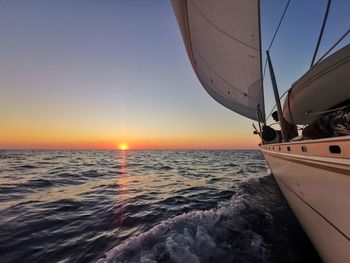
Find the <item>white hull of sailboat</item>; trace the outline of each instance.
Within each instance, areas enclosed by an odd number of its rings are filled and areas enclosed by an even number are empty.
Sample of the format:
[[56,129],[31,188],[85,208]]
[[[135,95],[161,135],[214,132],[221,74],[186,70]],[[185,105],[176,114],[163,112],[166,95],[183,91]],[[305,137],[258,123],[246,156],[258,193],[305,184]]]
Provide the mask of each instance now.
[[[260,25],[260,1],[200,1],[172,0],[173,7],[189,58],[196,75],[209,94],[222,105],[248,118],[264,123],[264,103],[262,73]],[[263,145],[261,149],[276,179],[294,212],[324,261],[328,263],[350,263],[350,136],[335,138]],[[290,91],[284,112],[285,117],[290,123],[308,124],[321,117],[320,113],[334,107],[343,105],[349,98],[348,88],[349,84],[348,70],[349,66],[349,45],[334,53],[310,69],[294,86]],[[274,91],[278,102],[277,88],[273,80]],[[275,80],[271,64],[270,66],[271,78]]]
[[328,263],[346,263],[350,262],[350,136],[336,138],[265,145],[261,145],[261,150],[267,161],[270,168],[290,206],[323,260]]

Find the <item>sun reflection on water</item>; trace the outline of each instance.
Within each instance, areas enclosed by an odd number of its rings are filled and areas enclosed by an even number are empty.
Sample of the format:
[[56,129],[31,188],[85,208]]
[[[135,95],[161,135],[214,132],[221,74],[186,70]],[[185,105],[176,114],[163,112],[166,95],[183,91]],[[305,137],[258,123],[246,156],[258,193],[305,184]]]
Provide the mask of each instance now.
[[124,206],[127,202],[128,199],[132,198],[132,197],[129,192],[128,185],[129,179],[127,175],[126,164],[127,166],[127,151],[123,150],[117,153],[118,157],[117,155],[116,161],[120,163],[120,171],[117,172],[116,181],[117,181],[118,193],[116,196],[116,201],[117,205],[116,207],[117,211],[116,212],[117,216],[114,221],[113,223],[115,227],[121,226],[124,220],[125,216],[125,210]]

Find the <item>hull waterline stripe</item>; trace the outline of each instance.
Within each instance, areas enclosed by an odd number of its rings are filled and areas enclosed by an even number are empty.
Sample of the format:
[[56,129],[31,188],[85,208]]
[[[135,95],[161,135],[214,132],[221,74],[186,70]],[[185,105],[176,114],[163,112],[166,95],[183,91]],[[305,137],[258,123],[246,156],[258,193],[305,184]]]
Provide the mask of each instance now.
[[301,164],[315,168],[322,169],[337,173],[342,174],[348,176],[350,176],[350,170],[340,168],[332,167],[322,164],[318,164],[312,163],[309,161],[298,159],[297,158],[299,157],[288,157],[282,156],[279,154],[263,151],[264,154],[268,155],[281,159],[288,161],[297,163]]
[[294,141],[290,142],[282,143],[269,144],[269,146],[279,146],[279,145],[283,146],[305,144],[312,144],[327,143],[331,142],[334,143],[339,142],[337,143],[345,142],[349,142],[350,140],[350,136],[343,136],[341,137],[325,138],[323,139],[311,140]]

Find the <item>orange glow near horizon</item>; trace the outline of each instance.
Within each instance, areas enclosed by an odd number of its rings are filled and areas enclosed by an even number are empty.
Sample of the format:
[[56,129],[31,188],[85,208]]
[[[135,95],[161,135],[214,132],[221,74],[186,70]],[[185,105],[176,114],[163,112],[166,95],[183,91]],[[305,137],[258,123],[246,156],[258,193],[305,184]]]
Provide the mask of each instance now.
[[62,127],[40,125],[32,126],[23,122],[19,122],[15,124],[7,125],[8,129],[4,129],[0,130],[0,149],[53,149],[72,150],[76,149],[89,150],[187,150],[233,149],[257,149],[259,141],[258,136],[253,136],[249,130],[245,131],[243,127],[238,129],[223,129],[215,127],[205,127],[201,131],[187,126],[177,130],[174,129],[168,130],[164,128],[155,130],[145,125],[141,132],[139,126],[133,126],[121,129],[117,127],[110,129],[104,126],[93,129],[94,127],[79,126],[66,128]]
[[119,146],[119,150],[120,150],[124,151],[129,149],[129,147],[127,143],[121,143]]
[[160,135],[155,138],[137,136],[136,138],[128,137],[128,142],[123,142],[116,145],[114,142],[118,140],[118,138],[105,136],[104,140],[99,138],[76,138],[72,139],[53,136],[50,138],[45,138],[44,136],[28,138],[23,138],[23,135],[21,139],[15,138],[4,138],[4,140],[0,141],[0,149],[59,149],[66,150],[70,149],[103,150],[113,150],[117,149],[123,151],[132,149],[137,150],[192,150],[228,149],[258,149],[259,137],[248,134],[227,135],[219,134],[218,135],[200,136],[195,137],[190,135],[184,136],[165,136]]

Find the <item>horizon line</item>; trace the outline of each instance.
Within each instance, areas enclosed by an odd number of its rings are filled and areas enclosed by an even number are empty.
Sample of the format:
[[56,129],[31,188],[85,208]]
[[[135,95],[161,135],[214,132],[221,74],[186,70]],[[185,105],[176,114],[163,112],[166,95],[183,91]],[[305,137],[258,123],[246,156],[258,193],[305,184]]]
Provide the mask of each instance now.
[[122,151],[120,152],[126,151],[124,152],[131,151],[212,151],[221,151],[228,150],[226,151],[239,150],[260,150],[257,148],[195,148],[191,149],[187,148],[178,148],[162,149],[158,148],[150,149],[129,149],[125,150],[117,149],[110,149],[104,148],[106,149],[86,148],[80,148],[82,149],[76,148],[67,149],[59,148],[7,148],[1,149],[0,147],[0,151]]

